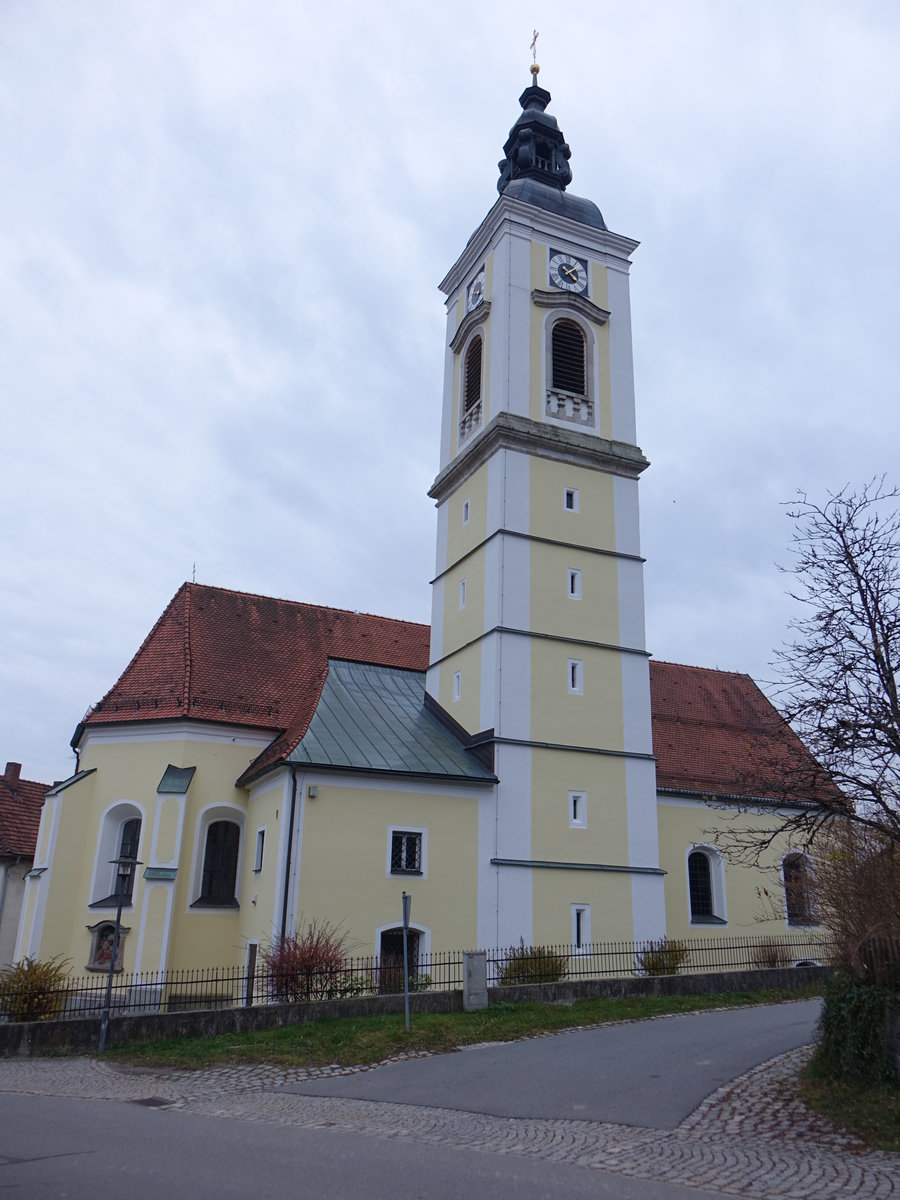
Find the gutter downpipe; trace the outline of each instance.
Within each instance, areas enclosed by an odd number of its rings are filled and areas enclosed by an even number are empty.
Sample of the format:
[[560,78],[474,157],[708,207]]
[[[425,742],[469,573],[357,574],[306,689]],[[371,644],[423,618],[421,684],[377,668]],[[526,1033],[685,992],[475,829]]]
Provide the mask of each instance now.
[[281,940],[283,941],[286,936],[287,919],[292,860],[294,827],[296,808],[297,780],[296,766],[291,765],[292,784],[288,838],[283,891],[283,898],[281,928]]

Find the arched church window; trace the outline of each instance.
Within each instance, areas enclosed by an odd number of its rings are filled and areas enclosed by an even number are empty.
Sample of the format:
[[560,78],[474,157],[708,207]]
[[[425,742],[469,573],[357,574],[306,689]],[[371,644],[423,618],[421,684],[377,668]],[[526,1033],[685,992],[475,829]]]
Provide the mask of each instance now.
[[724,859],[720,851],[711,846],[695,846],[690,851],[687,858],[687,870],[690,918],[692,924],[723,925],[727,923]]
[[552,389],[568,392],[581,396],[586,394],[585,343],[585,338],[581,329],[574,321],[563,319],[553,324],[552,337]]
[[482,363],[482,337],[475,337],[471,343],[466,353],[464,372],[464,412],[468,413],[481,399]]
[[811,925],[817,923],[814,887],[809,862],[806,856],[796,852],[785,857],[782,864],[785,895],[786,920],[789,925]]
[[207,828],[205,851],[199,899],[194,903],[201,905],[233,907],[237,905],[235,893],[240,835],[240,826],[231,820],[212,821]]
[[712,880],[709,860],[706,854],[701,851],[694,851],[688,857],[688,874],[691,916],[693,919],[713,916],[713,903]]
[[[120,858],[138,858],[142,821],[139,811],[132,803],[125,801],[112,806],[105,814],[101,823],[94,879],[91,892],[93,899],[90,906],[100,908],[116,907],[119,898],[117,889],[120,885],[120,877],[113,861]],[[130,875],[121,879],[124,886],[122,899],[125,906],[132,904],[136,872],[132,871]]]

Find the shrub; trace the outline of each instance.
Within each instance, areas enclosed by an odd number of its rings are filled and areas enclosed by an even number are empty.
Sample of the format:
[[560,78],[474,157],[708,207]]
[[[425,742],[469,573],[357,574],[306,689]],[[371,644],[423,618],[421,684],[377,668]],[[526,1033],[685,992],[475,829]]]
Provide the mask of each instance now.
[[367,983],[355,981],[346,964],[348,956],[346,934],[326,921],[313,920],[305,928],[290,936],[279,939],[260,952],[265,964],[270,998],[288,1002],[308,1001],[345,997],[367,990]]
[[664,937],[658,941],[649,941],[639,952],[637,957],[639,969],[645,974],[653,977],[678,974],[688,955],[688,949],[682,941]]
[[765,969],[773,969],[791,965],[794,961],[791,948],[775,937],[762,937],[752,948],[750,957],[753,967]]
[[7,1021],[44,1021],[53,1019],[60,1013],[64,1004],[69,962],[57,957],[42,962],[27,956],[0,972],[0,1012]]
[[860,981],[846,976],[839,976],[828,985],[817,1031],[819,1040],[814,1059],[816,1067],[824,1074],[870,1084],[897,1081],[897,1071],[887,1045],[887,1024],[890,1010],[900,1004],[900,992]]
[[498,985],[503,986],[512,986],[522,984],[551,983],[560,981],[566,974],[566,956],[541,946],[524,946],[524,939],[520,939],[520,947],[511,947],[501,968],[498,977]]

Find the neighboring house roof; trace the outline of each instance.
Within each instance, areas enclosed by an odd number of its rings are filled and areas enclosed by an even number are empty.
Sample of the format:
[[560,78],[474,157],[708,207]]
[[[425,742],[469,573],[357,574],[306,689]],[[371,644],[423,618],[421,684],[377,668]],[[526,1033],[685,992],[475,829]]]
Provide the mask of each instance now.
[[[187,583],[179,589],[114,687],[88,713],[72,738],[75,745],[86,726],[178,718],[211,721],[269,732],[273,740],[237,782],[242,784],[284,761],[350,769],[491,778],[449,723],[425,710],[422,673],[428,665],[430,628],[420,624]],[[774,778],[785,765],[815,764],[807,750],[748,675],[653,660],[650,665],[651,706],[658,786],[665,791],[726,797],[788,798]],[[366,664],[391,670],[359,671],[351,664]]]
[[650,666],[653,746],[657,762],[657,785],[660,790],[723,797],[757,798],[785,802],[797,798],[808,801],[811,796],[810,779],[823,789],[830,784],[808,750],[749,675],[652,660]]
[[330,661],[327,678],[309,728],[297,747],[287,757],[287,761],[317,766],[338,767],[354,770],[493,782],[495,773],[464,748],[456,734],[425,706],[425,673],[347,661]]
[[0,855],[33,858],[36,845],[42,805],[50,785],[24,779],[20,776],[21,764],[9,761],[0,780]]

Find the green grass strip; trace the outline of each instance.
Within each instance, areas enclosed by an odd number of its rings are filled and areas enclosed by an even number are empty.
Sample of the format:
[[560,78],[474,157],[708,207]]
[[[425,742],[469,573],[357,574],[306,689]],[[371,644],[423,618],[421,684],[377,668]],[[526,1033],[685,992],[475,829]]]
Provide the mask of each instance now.
[[845,1129],[855,1134],[870,1147],[900,1153],[900,1089],[896,1085],[884,1084],[869,1086],[860,1083],[830,1078],[820,1073],[815,1064],[811,1064],[801,1081],[801,1096],[806,1105]]
[[802,990],[719,993],[697,996],[646,997],[630,999],[587,999],[564,1005],[530,1003],[493,1005],[485,1011],[472,1013],[412,1014],[410,1035],[405,1034],[403,1017],[396,1014],[312,1021],[277,1029],[211,1037],[183,1038],[111,1048],[106,1056],[132,1065],[197,1069],[226,1064],[274,1064],[292,1067],[356,1066],[376,1063],[400,1054],[448,1052],[465,1045],[513,1040],[576,1027],[651,1018],[657,1016],[806,999],[821,994],[819,989]]

